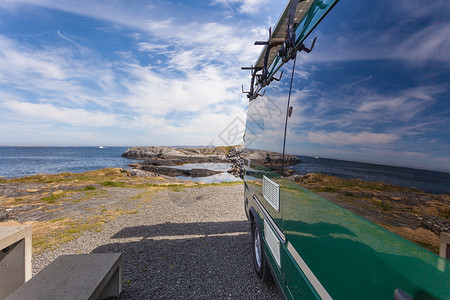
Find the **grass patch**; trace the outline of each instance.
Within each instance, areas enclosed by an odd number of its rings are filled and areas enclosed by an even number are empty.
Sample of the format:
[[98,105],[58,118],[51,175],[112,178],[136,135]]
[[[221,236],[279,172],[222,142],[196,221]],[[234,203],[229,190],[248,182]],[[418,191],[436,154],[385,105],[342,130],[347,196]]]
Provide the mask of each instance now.
[[174,192],[181,192],[185,191],[185,187],[173,187],[169,189],[171,190],[169,191]]
[[[36,255],[46,250],[53,250],[58,248],[62,244],[69,242],[82,235],[83,233],[88,231],[99,232],[103,229],[103,225],[107,222],[116,218],[116,216],[125,213],[118,209],[112,210],[103,209],[101,214],[92,216],[86,219],[80,220],[65,218],[61,218],[48,221],[32,223],[33,229],[33,251]],[[130,211],[126,213],[134,213],[134,211]]]
[[130,198],[129,200],[136,200],[141,199],[145,197],[149,197],[149,198],[155,194],[155,189],[153,190],[151,190],[143,192],[137,195]]
[[416,193],[421,192],[414,188],[407,188],[395,186],[382,182],[373,182],[365,181],[358,179],[344,179],[333,176],[317,173],[313,173],[309,175],[308,173],[309,177],[304,179],[303,184],[314,189],[328,188],[336,191],[349,190],[362,190],[391,191],[400,191],[407,192],[407,191]]
[[199,187],[217,186],[219,187],[222,186],[228,186],[243,185],[243,181],[231,181],[233,182],[228,182],[212,183],[208,183],[199,185]]
[[450,221],[450,208],[447,208],[449,209],[445,209],[442,213],[441,211],[441,216],[447,220],[448,221]]
[[333,187],[316,187],[312,189],[315,192],[328,192],[333,193],[338,192],[338,189]]
[[99,183],[103,186],[108,187],[124,187],[125,184],[123,182],[107,181],[105,182],[103,182]]
[[56,194],[53,194],[49,196],[41,198],[41,200],[50,204],[52,204],[56,203],[56,200],[58,200],[62,198],[66,193],[60,193]]
[[67,219],[65,218],[66,217],[62,218],[51,220],[48,222],[52,222],[52,223],[60,221]]
[[100,191],[96,190],[94,191],[89,191],[86,193],[86,197],[85,197],[72,201],[72,203],[77,203],[83,201],[88,200],[96,196],[108,194],[107,193],[106,191]]
[[381,201],[383,202],[375,202],[377,206],[381,208],[384,211],[390,211],[394,208],[393,207],[385,202]]
[[96,190],[96,187],[89,185],[85,187],[84,188],[79,190],[80,191],[91,191]]
[[48,174],[43,174],[11,179],[4,180],[4,182],[23,183],[37,183],[72,182],[91,182],[96,183],[104,181],[113,181],[120,178],[127,178],[126,173],[119,168],[108,168],[104,169],[96,170],[82,173],[66,173],[54,174],[50,175]]

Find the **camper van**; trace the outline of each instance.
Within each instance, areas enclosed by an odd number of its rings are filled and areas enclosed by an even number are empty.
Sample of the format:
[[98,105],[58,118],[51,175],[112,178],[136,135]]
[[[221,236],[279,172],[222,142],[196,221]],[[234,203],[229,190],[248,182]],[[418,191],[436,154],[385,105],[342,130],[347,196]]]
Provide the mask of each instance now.
[[448,23],[450,8],[448,1],[389,0],[290,0],[277,21],[269,31],[267,40],[254,42],[262,50],[256,61],[243,69],[250,73],[249,82],[243,89],[249,100],[245,136],[244,204],[251,230],[254,268],[257,276],[263,283],[273,279],[285,299],[450,299],[450,280],[449,245],[444,242],[450,230],[450,70],[450,39]]

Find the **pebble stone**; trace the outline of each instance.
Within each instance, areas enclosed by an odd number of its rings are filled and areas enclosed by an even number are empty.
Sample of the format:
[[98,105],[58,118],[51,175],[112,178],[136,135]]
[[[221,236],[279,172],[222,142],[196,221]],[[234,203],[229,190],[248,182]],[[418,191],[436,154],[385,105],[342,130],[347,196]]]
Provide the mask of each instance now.
[[161,191],[142,200],[136,214],[124,214],[106,224],[102,232],[88,232],[76,239],[61,246],[55,250],[42,253],[33,257],[33,274],[37,273],[57,257],[64,254],[119,252],[123,253],[123,291],[119,299],[282,299],[274,283],[268,284],[260,283],[253,271],[250,226],[245,215],[243,203],[243,185],[232,186],[215,186],[187,188]]

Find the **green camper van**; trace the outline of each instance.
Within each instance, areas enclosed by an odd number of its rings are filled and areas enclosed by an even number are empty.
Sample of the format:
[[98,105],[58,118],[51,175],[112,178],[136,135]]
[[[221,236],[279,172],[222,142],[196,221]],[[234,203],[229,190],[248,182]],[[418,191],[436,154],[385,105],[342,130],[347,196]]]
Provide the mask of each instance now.
[[290,0],[287,4],[275,26],[270,29],[268,40],[255,42],[262,50],[256,62],[246,69],[251,75],[247,95],[249,102],[246,124],[244,158],[245,211],[250,222],[254,265],[257,276],[262,281],[274,280],[285,299],[450,299],[450,262],[439,255],[439,237],[450,231],[450,85],[450,46],[449,23],[450,8],[448,1],[390,0]]

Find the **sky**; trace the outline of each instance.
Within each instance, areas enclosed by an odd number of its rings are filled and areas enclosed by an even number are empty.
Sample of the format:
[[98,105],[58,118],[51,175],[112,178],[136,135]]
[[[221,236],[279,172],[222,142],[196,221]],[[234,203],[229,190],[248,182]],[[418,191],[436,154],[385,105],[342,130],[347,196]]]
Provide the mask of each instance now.
[[[158,1],[79,0],[2,0],[0,4],[0,145],[122,146],[175,145],[232,145],[241,143],[249,100],[241,92],[241,84],[247,91],[250,80],[249,71],[242,71],[240,67],[254,64],[263,47],[253,45],[254,41],[267,39],[269,27],[274,26],[285,5],[286,1],[250,0]],[[309,46],[313,37],[319,37],[311,54],[300,53],[297,58],[292,97],[294,112],[288,127],[288,153],[409,166],[415,160],[421,168],[450,171],[450,113],[449,102],[450,86],[450,3],[442,0],[425,3],[421,0],[375,1],[341,0],[324,19],[305,42]],[[280,83],[280,95],[267,93],[264,102],[280,96],[286,98],[286,83]],[[267,131],[261,137],[272,143],[284,135]],[[278,90],[275,81],[267,89]],[[287,64],[284,77],[291,71]]]
[[252,42],[267,39],[269,25],[273,26],[285,4],[281,1],[231,0],[179,1],[105,1],[1,0],[0,5],[0,145],[212,145],[235,144],[242,143],[242,139],[228,134],[229,130],[243,132],[248,101],[241,91],[241,84],[248,84],[248,73],[239,68],[253,64],[262,49]]
[[[419,0],[373,1],[340,0],[304,43],[309,46],[313,37],[317,36],[317,42],[311,54],[301,53],[297,57],[291,94],[292,117],[288,120],[286,140],[286,153],[409,167],[450,172],[450,1],[435,1],[430,4]],[[282,68],[284,81],[271,83],[263,97],[258,97],[250,106],[251,129],[246,136],[247,147],[283,152],[284,122],[293,60]]]

